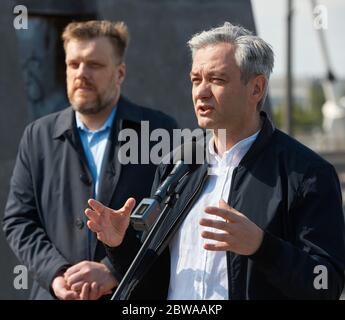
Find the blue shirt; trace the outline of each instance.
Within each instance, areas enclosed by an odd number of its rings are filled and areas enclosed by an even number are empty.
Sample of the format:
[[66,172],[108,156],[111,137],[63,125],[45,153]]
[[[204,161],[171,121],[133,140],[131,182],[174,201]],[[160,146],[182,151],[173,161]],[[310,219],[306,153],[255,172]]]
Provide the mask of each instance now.
[[93,197],[97,197],[99,183],[102,164],[105,151],[108,139],[111,129],[116,113],[116,108],[115,106],[102,127],[96,131],[92,131],[88,129],[80,119],[78,113],[76,113],[76,123],[83,146],[86,157],[87,158],[88,166],[92,176],[94,189],[93,190]]

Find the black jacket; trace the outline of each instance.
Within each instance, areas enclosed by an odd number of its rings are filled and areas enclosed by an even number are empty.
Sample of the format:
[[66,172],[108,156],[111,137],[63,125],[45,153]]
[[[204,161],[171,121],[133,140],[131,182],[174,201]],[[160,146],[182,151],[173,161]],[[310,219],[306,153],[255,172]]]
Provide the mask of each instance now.
[[[246,216],[264,230],[263,242],[257,252],[249,257],[227,252],[227,259],[230,299],[338,299],[343,289],[345,258],[345,234],[341,192],[337,175],[333,167],[314,152],[274,127],[266,115],[262,111],[263,125],[257,138],[234,172],[228,203]],[[131,298],[148,299],[166,299],[169,284],[170,260],[168,246],[133,292]],[[207,178],[207,162],[190,175],[179,198],[170,214],[176,218],[180,215],[177,225],[178,227],[198,197]],[[130,253],[140,246],[136,238],[131,237],[130,231],[120,247],[106,250],[114,265],[120,273],[124,273],[133,257],[124,256],[123,252],[131,248]],[[319,274],[318,265],[326,266],[328,275],[328,289],[316,289],[313,284]],[[159,165],[153,187],[153,192],[171,169],[170,165]]]
[[[36,299],[53,299],[49,291],[51,283],[57,272],[83,260],[101,261],[111,267],[103,246],[92,233],[91,248],[88,247],[88,230],[84,211],[87,207],[87,200],[93,195],[93,181],[75,123],[75,114],[71,107],[63,111],[46,116],[28,125],[23,135],[11,181],[9,194],[3,221],[3,228],[10,246],[21,262],[27,266],[34,279],[30,297]],[[160,112],[135,105],[121,97],[117,105],[117,111],[105,152],[98,192],[98,200],[112,208],[120,208],[130,195],[138,201],[149,195],[156,168],[152,163],[143,165],[139,164],[121,165],[118,159],[118,151],[121,144],[118,140],[118,134],[121,129],[132,128],[141,137],[141,121],[149,121],[150,131],[159,128],[164,128],[170,131],[177,126],[175,120]]]

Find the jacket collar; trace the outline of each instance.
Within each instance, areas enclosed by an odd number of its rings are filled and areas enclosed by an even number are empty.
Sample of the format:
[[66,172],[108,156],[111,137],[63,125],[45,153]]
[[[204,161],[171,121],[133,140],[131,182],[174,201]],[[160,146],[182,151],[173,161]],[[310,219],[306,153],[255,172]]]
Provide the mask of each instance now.
[[57,119],[55,123],[53,138],[56,139],[62,136],[67,132],[71,132],[75,126],[75,113],[71,106],[69,107],[59,113]]
[[266,146],[269,142],[275,130],[275,128],[267,113],[261,110],[260,115],[262,122],[262,126],[260,131],[256,139],[248,151],[242,159],[239,165],[244,165],[246,164],[257,157],[262,151]]
[[118,108],[116,117],[120,119],[138,123],[139,123],[139,125],[143,118],[143,114],[142,109],[137,107],[123,96],[120,96],[120,98],[117,104],[117,108]]
[[[64,110],[58,115],[54,129],[54,133],[53,138],[59,138],[67,132],[72,132],[76,126],[75,119],[75,113],[71,106]],[[117,104],[117,108],[118,108],[115,121],[117,119],[125,120],[133,122],[138,123],[142,120],[142,113],[141,109],[135,108],[127,99],[122,96],[121,95]]]

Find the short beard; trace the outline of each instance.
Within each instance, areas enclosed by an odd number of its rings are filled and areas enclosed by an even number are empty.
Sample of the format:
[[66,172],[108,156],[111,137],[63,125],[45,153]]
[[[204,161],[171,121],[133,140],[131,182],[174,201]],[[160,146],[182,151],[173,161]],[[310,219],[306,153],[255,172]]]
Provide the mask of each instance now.
[[72,104],[72,106],[73,110],[79,112],[80,114],[87,115],[92,115],[100,113],[102,111],[107,108],[108,104],[101,104],[99,100],[98,101],[93,103],[89,105],[78,106],[74,104]]
[[77,105],[73,103],[73,99],[70,99],[73,110],[79,112],[80,114],[87,115],[94,115],[99,113],[108,108],[112,102],[112,98],[105,99],[107,100],[103,100],[98,96],[96,100],[96,101],[82,105]]

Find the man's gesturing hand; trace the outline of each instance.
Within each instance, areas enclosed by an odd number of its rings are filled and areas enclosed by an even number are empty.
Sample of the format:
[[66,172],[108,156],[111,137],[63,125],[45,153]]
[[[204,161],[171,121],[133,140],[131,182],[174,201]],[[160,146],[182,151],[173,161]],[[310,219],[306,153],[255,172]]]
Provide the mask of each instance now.
[[129,198],[121,209],[117,210],[110,209],[94,199],[90,199],[88,203],[91,209],[86,209],[85,213],[89,220],[87,224],[90,229],[97,234],[97,238],[108,246],[113,247],[119,246],[122,242],[126,231],[129,225],[130,219],[130,215],[135,205],[135,198]]
[[205,212],[211,215],[214,215],[222,218],[226,221],[223,221],[203,218],[199,221],[200,225],[217,229],[223,231],[222,233],[218,233],[209,231],[203,231],[201,235],[203,238],[215,240],[218,242],[212,243],[206,243],[204,246],[205,249],[213,251],[231,251],[243,255],[250,255],[256,252],[262,243],[263,235],[263,230],[241,213],[228,205],[224,200],[220,200],[219,207],[206,207]]

